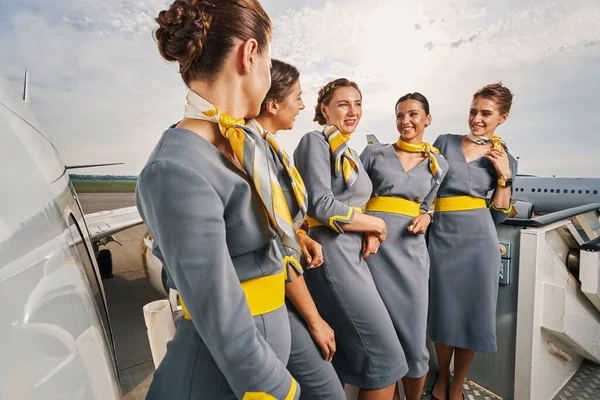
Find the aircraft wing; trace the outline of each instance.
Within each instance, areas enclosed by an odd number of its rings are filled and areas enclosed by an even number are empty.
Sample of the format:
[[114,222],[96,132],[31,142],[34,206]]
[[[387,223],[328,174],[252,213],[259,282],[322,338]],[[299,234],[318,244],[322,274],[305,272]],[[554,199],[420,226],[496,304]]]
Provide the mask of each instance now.
[[121,231],[140,224],[143,222],[135,205],[130,207],[122,208],[113,210],[103,211],[85,215],[86,224],[90,235],[90,239],[92,242],[96,242],[108,236],[112,235]]

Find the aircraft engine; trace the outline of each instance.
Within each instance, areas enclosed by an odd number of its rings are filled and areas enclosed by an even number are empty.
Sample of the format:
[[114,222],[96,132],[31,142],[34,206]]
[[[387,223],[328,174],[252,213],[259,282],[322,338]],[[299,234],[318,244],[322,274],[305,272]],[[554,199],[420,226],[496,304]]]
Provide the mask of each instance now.
[[166,297],[168,297],[169,289],[167,285],[167,279],[166,272],[163,267],[161,260],[152,254],[153,242],[153,238],[147,231],[142,240],[142,261],[151,285],[154,289]]
[[533,204],[529,202],[521,201],[516,201],[513,205],[513,206],[517,213],[513,218],[518,219],[529,219],[533,218],[535,210],[535,208]]

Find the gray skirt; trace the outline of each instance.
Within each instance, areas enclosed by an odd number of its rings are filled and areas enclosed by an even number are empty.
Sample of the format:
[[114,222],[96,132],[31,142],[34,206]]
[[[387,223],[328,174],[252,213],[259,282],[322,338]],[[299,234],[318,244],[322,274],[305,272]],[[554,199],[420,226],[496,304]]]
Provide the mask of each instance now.
[[395,331],[389,314],[378,292],[368,267],[361,256],[362,234],[350,232],[339,234],[326,227],[310,228],[309,235],[323,246],[324,262],[322,266],[305,272],[306,283],[323,317],[335,331],[337,348],[333,361],[333,365],[338,375],[343,382],[365,389],[377,389],[384,388],[398,381],[408,370],[403,350]]
[[292,340],[292,345],[290,355],[287,366],[288,370],[297,381],[301,388],[301,393],[300,400],[346,400],[346,396],[340,381],[331,363],[325,360],[319,347],[313,340],[305,322],[295,309],[293,305],[287,304],[290,323]]
[[501,260],[496,228],[488,208],[464,211],[435,213],[429,237],[429,252],[431,260],[429,334],[432,341],[449,346],[474,350],[480,352],[496,352],[496,308]]
[[[181,319],[177,321],[177,328],[175,336],[167,345],[167,353],[156,371],[146,399],[153,400],[226,399],[237,399],[208,349],[198,334],[192,321]],[[279,360],[286,364],[289,356],[291,343],[290,328],[286,306],[282,307],[272,312],[254,317],[255,322],[259,332],[271,347]]]
[[418,378],[426,374],[429,368],[429,353],[426,347],[429,273],[429,257],[424,235],[410,233],[407,229],[414,218],[408,216],[383,212],[369,212],[368,214],[383,218],[387,226],[388,232],[386,240],[380,247],[377,254],[370,255],[366,260],[380,295],[385,304],[405,354],[409,370],[406,376],[410,378]]

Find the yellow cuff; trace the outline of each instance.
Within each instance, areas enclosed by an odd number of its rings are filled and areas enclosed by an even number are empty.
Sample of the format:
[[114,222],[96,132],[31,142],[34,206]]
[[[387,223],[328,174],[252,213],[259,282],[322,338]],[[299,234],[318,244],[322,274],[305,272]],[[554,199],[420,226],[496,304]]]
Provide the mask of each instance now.
[[303,229],[300,228],[295,231],[297,235],[302,234],[307,235],[307,231]]

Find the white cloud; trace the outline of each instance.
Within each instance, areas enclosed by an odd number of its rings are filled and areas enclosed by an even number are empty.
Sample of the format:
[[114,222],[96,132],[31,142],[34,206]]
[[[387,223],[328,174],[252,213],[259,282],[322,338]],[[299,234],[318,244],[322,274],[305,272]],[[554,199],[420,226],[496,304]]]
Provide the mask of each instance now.
[[[351,0],[339,2],[265,0],[263,4],[275,24],[272,55],[301,68],[306,110],[300,114],[294,131],[279,134],[282,144],[291,152],[303,133],[316,127],[312,120],[317,89],[333,78],[344,76],[357,81],[364,93],[364,114],[358,131],[351,143],[358,149],[364,147],[364,133],[376,133],[381,140],[396,140],[393,108],[396,98],[409,91],[420,91],[430,99],[434,121],[427,133],[429,140],[444,132],[463,132],[471,94],[484,84],[501,80],[516,93],[512,114],[499,133],[507,139],[514,153],[521,156],[521,172],[541,174],[600,176],[600,160],[594,164],[546,162],[553,159],[570,160],[572,153],[589,160],[597,160],[600,138],[595,134],[598,99],[594,88],[600,87],[600,78],[596,72],[600,57],[600,5],[594,0],[576,0],[565,3],[498,2],[468,0],[413,2],[406,0]],[[181,117],[184,89],[175,67],[161,60],[150,32],[155,28],[154,16],[170,2],[154,0],[110,0],[102,2],[87,0],[57,0],[54,7],[40,8],[33,0],[13,1],[0,19],[0,51],[12,57],[0,66],[0,71],[19,87],[23,69],[30,68],[32,82],[31,99],[33,109],[52,138],[66,163],[125,161],[127,166],[102,169],[102,173],[138,173],[163,129]]]

